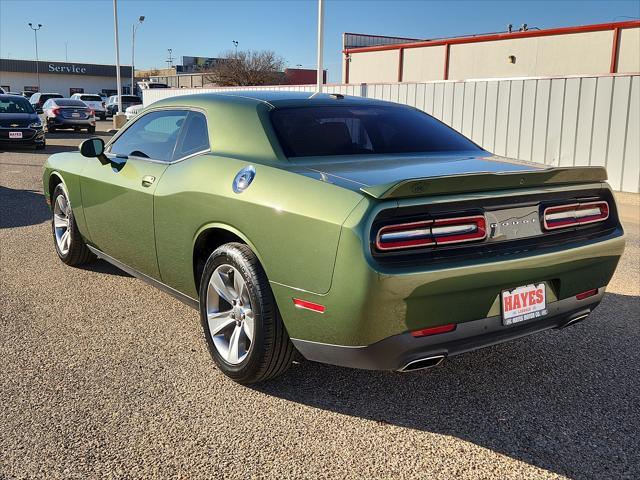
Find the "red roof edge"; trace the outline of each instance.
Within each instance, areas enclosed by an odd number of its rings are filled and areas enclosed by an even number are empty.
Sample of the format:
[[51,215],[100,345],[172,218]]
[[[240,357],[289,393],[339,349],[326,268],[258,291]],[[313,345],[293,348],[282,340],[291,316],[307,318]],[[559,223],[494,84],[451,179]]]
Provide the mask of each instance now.
[[343,53],[356,53],[421,47],[470,43],[500,40],[557,35],[611,30],[629,28],[640,27],[640,20],[627,21],[554,28],[539,30],[532,30],[508,32],[496,34],[481,35],[460,37],[395,44],[352,48],[343,50]]

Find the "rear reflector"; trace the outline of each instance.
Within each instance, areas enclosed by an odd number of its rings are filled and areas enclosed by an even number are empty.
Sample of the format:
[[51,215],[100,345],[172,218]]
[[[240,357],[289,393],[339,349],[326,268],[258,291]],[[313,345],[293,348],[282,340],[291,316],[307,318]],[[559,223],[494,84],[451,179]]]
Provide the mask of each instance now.
[[414,331],[410,332],[413,337],[421,337],[450,332],[456,330],[456,324],[452,323],[452,324],[443,325]]
[[486,221],[483,215],[422,221],[384,226],[378,232],[376,238],[376,248],[381,251],[395,250],[466,242],[483,240],[486,236]]
[[578,203],[567,205],[548,207],[543,211],[544,226],[546,230],[550,230],[588,224],[605,221],[609,218],[609,204],[605,201],[597,201],[599,202]]
[[309,310],[320,313],[324,313],[325,309],[325,306],[311,302],[296,298],[294,298],[293,301],[294,304],[297,308]]
[[593,289],[577,294],[576,297],[577,300],[581,300],[597,295],[598,291],[598,289]]

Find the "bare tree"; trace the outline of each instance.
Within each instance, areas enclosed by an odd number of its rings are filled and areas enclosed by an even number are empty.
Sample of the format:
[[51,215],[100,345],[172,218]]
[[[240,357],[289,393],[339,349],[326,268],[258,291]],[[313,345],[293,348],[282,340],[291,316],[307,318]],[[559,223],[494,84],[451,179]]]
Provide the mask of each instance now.
[[212,67],[205,76],[205,81],[223,86],[248,86],[281,84],[283,77],[283,71],[285,64],[284,58],[269,50],[257,51],[238,51],[237,55],[234,51],[225,52],[218,63]]

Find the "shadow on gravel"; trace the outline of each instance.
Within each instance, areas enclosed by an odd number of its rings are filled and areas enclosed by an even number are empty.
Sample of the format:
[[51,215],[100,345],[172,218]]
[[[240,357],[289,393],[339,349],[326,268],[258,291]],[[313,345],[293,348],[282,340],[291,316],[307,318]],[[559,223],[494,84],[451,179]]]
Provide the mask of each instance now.
[[13,189],[0,185],[0,228],[6,228],[21,227],[39,224],[49,220],[50,213],[45,201],[44,195],[40,192],[25,190]]
[[119,269],[111,264],[101,259],[99,259],[87,264],[83,265],[78,268],[85,270],[98,273],[124,277],[131,277],[131,275],[124,271]]
[[295,366],[287,375],[256,387],[259,391],[295,402],[381,423],[454,436],[541,468],[577,479],[598,478],[640,478],[640,464],[636,455],[640,448],[640,414],[637,401],[640,396],[640,321],[640,297],[607,294],[600,307],[586,321],[561,331],[551,331],[453,358],[436,369],[404,374],[397,373],[360,371],[306,362]]

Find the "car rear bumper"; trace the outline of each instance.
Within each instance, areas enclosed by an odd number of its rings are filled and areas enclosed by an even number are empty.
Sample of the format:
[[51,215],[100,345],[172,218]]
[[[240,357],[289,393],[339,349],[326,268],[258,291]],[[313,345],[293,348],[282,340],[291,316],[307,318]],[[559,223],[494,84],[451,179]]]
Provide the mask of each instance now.
[[52,120],[50,120],[50,123],[57,127],[86,127],[95,126],[95,117],[87,119],[77,119],[56,117]]
[[580,301],[573,297],[548,304],[548,313],[545,317],[509,326],[504,326],[500,315],[457,324],[456,329],[450,332],[416,338],[407,332],[389,337],[367,346],[348,346],[327,344],[297,339],[292,339],[293,344],[306,359],[346,367],[377,370],[410,371],[435,366],[447,357],[498,344],[553,328],[563,328],[586,318],[600,302],[605,292],[605,287],[601,287],[595,295]]

